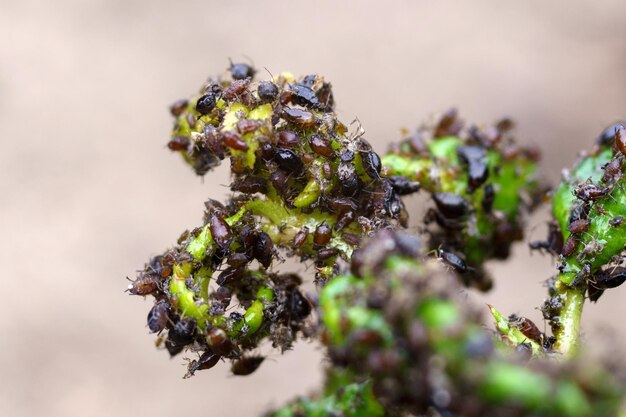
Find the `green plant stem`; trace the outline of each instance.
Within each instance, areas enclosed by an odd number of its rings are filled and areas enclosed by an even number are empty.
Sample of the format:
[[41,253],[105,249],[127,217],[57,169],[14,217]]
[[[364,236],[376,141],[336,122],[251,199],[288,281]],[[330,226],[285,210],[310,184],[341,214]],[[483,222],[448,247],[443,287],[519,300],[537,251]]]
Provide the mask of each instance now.
[[560,296],[563,304],[559,317],[559,324],[554,331],[557,340],[553,348],[568,358],[575,355],[578,350],[580,342],[580,326],[585,296],[585,288],[571,288],[559,282],[557,284],[557,292]]

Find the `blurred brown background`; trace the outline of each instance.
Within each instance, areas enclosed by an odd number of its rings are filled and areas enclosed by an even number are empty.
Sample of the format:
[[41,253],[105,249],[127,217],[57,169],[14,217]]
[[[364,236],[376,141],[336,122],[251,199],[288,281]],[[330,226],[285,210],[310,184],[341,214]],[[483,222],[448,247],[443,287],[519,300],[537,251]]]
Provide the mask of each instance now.
[[[244,60],[249,56],[258,68],[302,74],[318,72],[333,82],[341,118],[349,123],[357,114],[366,130],[366,137],[383,151],[387,141],[398,139],[399,127],[414,127],[422,120],[455,104],[468,122],[488,123],[505,114],[516,117],[521,142],[539,144],[544,150],[546,176],[557,182],[561,168],[571,163],[578,150],[589,146],[606,124],[626,117],[626,9],[622,0],[585,2],[497,1],[296,2],[75,0],[0,2],[0,252],[3,268],[0,310],[0,416],[253,416],[315,386],[320,379],[319,348],[303,342],[282,358],[276,353],[250,378],[229,377],[226,365],[184,381],[183,358],[168,359],[166,352],[156,350],[144,322],[150,303],[125,295],[126,280],[146,259],[173,243],[183,229],[199,224],[205,197],[223,198],[227,192],[224,168],[202,181],[165,149],[171,124],[166,105],[195,91],[207,76],[224,71],[229,59]],[[540,283],[554,272],[551,259],[530,253],[521,243],[512,262],[491,265],[498,279],[496,292],[477,299],[494,303],[503,310],[540,318],[536,310],[546,293]],[[596,349],[624,349],[624,288],[607,293],[598,305],[587,306],[585,337]],[[545,211],[531,218],[529,239],[543,238]]]

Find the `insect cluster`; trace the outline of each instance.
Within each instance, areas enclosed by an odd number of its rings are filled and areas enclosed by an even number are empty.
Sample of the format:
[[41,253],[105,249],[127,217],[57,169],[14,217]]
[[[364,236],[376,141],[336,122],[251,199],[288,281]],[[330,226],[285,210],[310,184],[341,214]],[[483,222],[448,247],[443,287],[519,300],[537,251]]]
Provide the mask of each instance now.
[[[619,124],[605,130],[594,151],[583,156],[552,196],[554,217],[546,241],[531,242],[531,247],[560,257],[559,275],[548,281],[550,296],[542,308],[554,334],[543,333],[531,320],[517,315],[506,317],[489,305],[497,331],[485,331],[479,314],[460,293],[464,286],[486,291],[493,285],[484,265],[487,260],[508,258],[513,243],[522,239],[526,215],[542,201],[547,188],[535,177],[539,151],[515,144],[512,122],[505,118],[491,127],[464,126],[454,109],[393,145],[382,158],[371,148],[359,123],[347,126],[336,118],[332,86],[317,74],[297,78],[286,72],[266,80],[255,80],[257,71],[248,64],[232,63],[224,75],[207,81],[194,98],[176,101],[169,109],[175,120],[169,147],[201,177],[226,159],[230,161],[232,195],[225,201],[206,200],[202,224],[182,233],[175,246],[150,259],[127,289],[131,294],[155,299],[146,323],[171,356],[191,351],[187,376],[229,360],[233,375],[250,375],[265,362],[258,348],[265,341],[281,351],[290,349],[298,337],[319,338],[326,347],[330,364],[324,393],[318,398],[301,399],[271,415],[278,417],[337,415],[352,416],[554,416],[575,417],[615,415],[622,390],[612,373],[574,360],[563,366],[557,361],[571,356],[578,339],[580,316],[585,296],[596,302],[605,290],[621,285],[626,279],[623,255],[626,239],[626,198],[623,173],[626,150],[626,128]],[[408,213],[401,197],[421,192],[430,194],[419,238],[398,231],[408,225]],[[303,290],[307,278],[277,268],[285,257],[296,257],[312,269],[319,298]]]
[[434,206],[428,209],[424,222],[435,226],[429,228],[431,249],[437,249],[441,259],[459,273],[465,285],[472,286],[485,291],[491,288],[492,282],[482,266],[487,259],[504,259],[509,256],[511,244],[522,239],[525,215],[540,202],[546,188],[534,177],[539,154],[536,149],[521,147],[515,143],[512,133],[513,123],[508,119],[501,120],[491,127],[481,128],[474,125],[465,130],[455,110],[450,110],[431,126],[425,125],[398,143],[391,146],[390,150],[383,158],[384,173],[419,182],[423,189],[431,193]]

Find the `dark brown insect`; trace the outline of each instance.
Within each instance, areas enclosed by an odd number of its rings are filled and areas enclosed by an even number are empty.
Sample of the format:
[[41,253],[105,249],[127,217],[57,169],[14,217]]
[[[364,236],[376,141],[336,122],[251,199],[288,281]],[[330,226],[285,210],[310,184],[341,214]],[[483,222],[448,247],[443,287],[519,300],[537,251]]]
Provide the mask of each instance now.
[[312,150],[317,154],[323,156],[327,158],[335,158],[335,152],[332,148],[328,140],[324,136],[317,134],[313,134],[309,139],[309,143]]
[[484,148],[477,146],[460,146],[456,149],[460,160],[468,166],[468,192],[472,192],[484,184],[489,176],[489,172],[486,159],[486,152]]
[[624,123],[620,122],[612,124],[605,129],[598,138],[597,143],[602,146],[611,146],[615,144],[615,139],[616,133],[620,128],[624,128]]
[[316,229],[314,233],[313,242],[317,245],[324,245],[330,241],[332,236],[332,230],[330,226],[322,222]]
[[250,79],[246,78],[247,79],[240,79],[233,81],[229,87],[223,92],[223,97],[228,100],[232,100],[238,98],[238,97],[247,93],[247,89],[250,83]]
[[300,109],[294,108],[287,108],[287,107],[283,109],[282,115],[285,120],[299,126],[304,127],[309,127],[313,125],[316,121],[315,116],[311,112]]
[[216,291],[214,296],[216,301],[218,302],[223,310],[227,308],[228,307],[230,303],[232,298],[232,294],[231,290],[227,287],[223,286],[219,286]]
[[262,231],[257,236],[256,242],[254,246],[254,256],[264,268],[268,268],[271,264],[274,252],[274,245],[270,237],[267,233]]
[[382,163],[380,158],[377,153],[370,150],[360,152],[361,160],[362,158],[363,167],[368,176],[374,179],[381,179],[380,175],[382,167]]
[[542,343],[543,334],[537,327],[534,322],[529,319],[515,315],[511,315],[508,320],[510,325],[516,328],[529,339],[534,341],[538,343]]
[[147,323],[149,330],[153,333],[161,332],[168,325],[170,307],[171,307],[167,301],[162,300],[154,304],[147,317]]
[[316,109],[320,109],[323,107],[320,103],[318,98],[314,90],[307,85],[299,84],[294,84],[289,87],[292,94],[291,97],[291,101],[296,104],[308,108]]
[[283,170],[290,173],[294,173],[298,176],[304,169],[304,165],[300,157],[293,151],[289,149],[283,148],[276,148],[275,151],[274,160],[279,167]]
[[288,176],[284,172],[280,170],[275,170],[270,176],[270,181],[278,194],[284,198],[288,196],[290,188],[288,182]]
[[264,178],[257,176],[246,176],[242,178],[237,178],[231,185],[231,190],[240,192],[248,194],[260,193],[265,194],[267,193],[267,182]]
[[209,114],[215,107],[217,99],[214,93],[207,93],[199,98],[196,103],[195,109],[199,114],[204,115]]
[[625,218],[622,216],[615,216],[617,217],[613,218],[609,221],[609,225],[613,227],[619,227],[624,224],[624,222]]
[[228,147],[236,150],[243,151],[247,151],[249,147],[247,143],[238,135],[232,132],[227,131],[222,133],[222,139],[224,144]]
[[259,97],[262,102],[271,102],[275,100],[278,95],[279,91],[277,86],[273,83],[268,81],[263,81],[258,84],[257,91]]
[[195,337],[197,328],[195,319],[191,318],[185,318],[180,320],[179,320],[169,332],[168,335],[168,340],[176,345],[181,346],[185,346],[192,343]]
[[238,132],[243,135],[244,134],[250,133],[256,131],[262,124],[262,123],[256,120],[242,119],[237,122],[236,127]]
[[248,64],[244,63],[231,63],[230,68],[231,75],[234,80],[243,80],[247,78],[252,78],[256,72],[254,68]]
[[343,240],[347,243],[352,246],[356,246],[360,245],[361,237],[355,234],[347,232],[345,232],[341,235]]
[[260,356],[246,356],[248,357],[243,357],[232,364],[231,370],[234,375],[243,376],[249,375],[256,371],[262,363],[266,357]]
[[518,354],[520,358],[527,361],[531,359],[532,355],[532,345],[527,342],[523,342],[516,346],[515,350],[517,354]]
[[436,128],[435,127],[434,137],[437,138],[452,135],[452,136],[456,135],[462,130],[463,124],[458,117],[458,113],[456,109],[452,108],[443,114]]
[[167,145],[170,150],[175,151],[186,151],[188,148],[190,143],[190,139],[188,137],[184,136],[175,136],[169,141]]
[[568,223],[571,223],[577,220],[583,219],[587,218],[591,209],[591,205],[587,202],[583,202],[575,207],[571,212],[570,217],[569,215]]
[[169,109],[171,114],[176,117],[180,116],[185,110],[187,108],[188,104],[188,100],[184,99],[180,99],[182,100],[178,100],[171,105],[170,105]]
[[586,182],[579,185],[575,188],[573,192],[576,197],[585,202],[594,201],[598,200],[605,196],[611,191],[610,187],[602,187],[596,184],[588,182]]
[[529,247],[534,250],[540,249],[544,249],[550,253],[554,255],[558,255],[562,253],[564,243],[562,234],[558,225],[553,222],[548,225],[549,230],[548,233],[548,237],[546,241],[538,241],[530,242]]
[[393,188],[397,194],[402,196],[406,195],[411,194],[420,190],[421,186],[418,181],[412,181],[407,178],[403,176],[392,176],[387,178],[390,181]]
[[187,378],[193,376],[196,371],[204,370],[209,369],[215,366],[218,362],[221,356],[215,353],[210,349],[209,349],[200,356],[198,360],[191,361],[188,367],[188,371],[185,377]]
[[623,161],[621,157],[616,157],[618,158],[614,158],[602,167],[604,173],[602,179],[603,182],[608,185],[613,185],[621,177],[622,173],[622,169]]
[[194,129],[197,121],[197,120],[196,116],[192,113],[188,113],[186,116],[186,120],[190,128]]
[[563,246],[562,252],[561,253],[564,257],[568,257],[572,255],[575,251],[577,249],[579,241],[575,234],[571,234],[566,240]]
[[131,282],[128,287],[127,291],[132,295],[137,295],[144,296],[153,294],[159,291],[159,286],[162,279],[159,275],[155,274],[141,274],[137,279]]
[[607,269],[596,274],[590,282],[590,285],[600,290],[604,290],[617,287],[623,284],[626,280],[626,268],[617,266],[619,267],[611,267]]
[[266,142],[264,142],[260,144],[260,152],[261,156],[265,161],[269,161],[273,160],[275,152],[274,148],[271,143]]
[[220,273],[217,278],[216,283],[221,286],[227,285],[237,281],[243,276],[244,270],[241,266],[236,267],[232,267],[232,266],[227,268]]
[[229,338],[226,332],[222,329],[218,327],[212,327],[207,333],[206,341],[213,351],[214,352],[221,355],[227,355],[233,350],[234,346],[232,342]]
[[308,228],[305,226],[299,230],[294,237],[293,242],[294,246],[297,248],[301,247],[305,242],[307,238],[309,233]]
[[442,262],[451,267],[457,272],[462,273],[471,273],[475,271],[475,269],[467,265],[463,259],[457,255],[451,252],[445,251],[442,249],[437,249],[437,253],[438,257]]
[[301,321],[305,319],[311,312],[312,308],[310,303],[301,293],[297,288],[291,290],[289,297],[289,313],[291,319],[297,321]]
[[316,255],[317,259],[321,261],[329,259],[335,256],[340,252],[337,248],[322,248],[317,251]]
[[217,244],[219,248],[223,250],[227,250],[230,246],[233,240],[233,234],[231,228],[228,224],[223,218],[220,213],[216,211],[209,212],[209,227],[213,238]]
[[343,162],[350,162],[354,160],[354,152],[350,150],[346,150],[340,153],[340,161]]
[[277,143],[280,147],[285,148],[292,148],[298,145],[300,141],[296,133],[291,131],[280,131],[277,136]]
[[572,233],[578,233],[586,231],[589,227],[591,223],[591,222],[588,218],[586,219],[582,219],[576,220],[572,222],[568,225],[568,230]]
[[461,217],[467,213],[467,204],[464,198],[457,194],[446,192],[440,192],[438,193],[433,193],[432,197],[439,211],[447,218],[454,219]]
[[350,224],[355,220],[355,215],[353,211],[346,211],[341,214],[338,218],[336,223],[334,227],[335,231],[339,232],[349,225]]

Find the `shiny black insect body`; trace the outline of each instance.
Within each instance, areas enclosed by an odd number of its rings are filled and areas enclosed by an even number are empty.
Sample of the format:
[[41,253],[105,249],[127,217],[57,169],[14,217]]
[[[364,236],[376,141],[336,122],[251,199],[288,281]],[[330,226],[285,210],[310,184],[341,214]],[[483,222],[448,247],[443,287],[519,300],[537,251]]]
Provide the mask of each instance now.
[[244,376],[249,375],[256,371],[262,363],[266,357],[260,356],[247,356],[240,359],[234,362],[231,368],[232,374],[239,376]]

